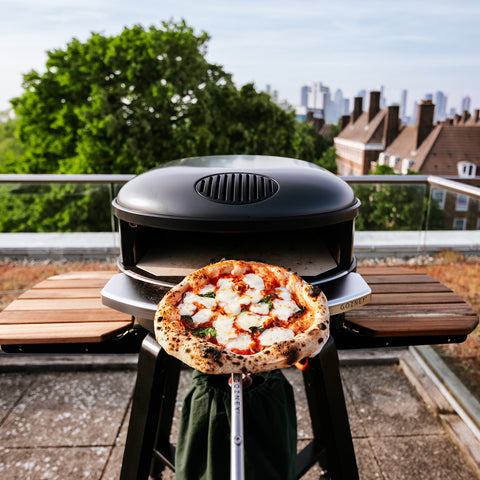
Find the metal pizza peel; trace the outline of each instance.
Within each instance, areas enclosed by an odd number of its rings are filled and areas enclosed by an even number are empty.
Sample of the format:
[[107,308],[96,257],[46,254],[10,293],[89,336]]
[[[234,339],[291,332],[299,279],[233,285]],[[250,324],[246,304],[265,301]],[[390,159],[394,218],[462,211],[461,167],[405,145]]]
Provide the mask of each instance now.
[[231,373],[231,437],[230,460],[230,480],[244,480],[245,476],[244,467],[244,444],[243,421],[243,377],[241,373]]

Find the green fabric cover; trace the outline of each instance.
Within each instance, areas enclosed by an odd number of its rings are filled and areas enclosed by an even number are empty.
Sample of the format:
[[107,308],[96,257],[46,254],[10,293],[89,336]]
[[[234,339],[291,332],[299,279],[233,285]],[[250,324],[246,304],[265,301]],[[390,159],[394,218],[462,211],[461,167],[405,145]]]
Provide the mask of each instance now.
[[[245,480],[287,480],[296,478],[296,450],[297,438],[295,405],[293,389],[280,370],[252,375],[253,384],[243,390]],[[230,422],[231,396],[228,384],[229,375],[206,375],[194,370],[190,388],[184,399],[180,418],[175,463],[177,480],[228,480],[230,476]]]

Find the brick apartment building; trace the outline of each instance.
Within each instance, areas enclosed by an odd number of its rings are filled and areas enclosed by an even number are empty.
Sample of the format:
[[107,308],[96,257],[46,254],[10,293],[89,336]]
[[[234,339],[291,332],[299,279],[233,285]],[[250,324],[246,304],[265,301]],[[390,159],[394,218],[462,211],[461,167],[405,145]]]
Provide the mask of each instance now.
[[[338,175],[366,175],[378,165],[389,165],[396,173],[407,174],[408,170],[420,172],[425,175],[454,176],[469,178],[480,176],[480,111],[476,110],[472,117],[468,112],[434,125],[434,105],[431,100],[425,100],[418,106],[417,121],[416,125],[402,125],[399,116],[399,107],[392,106],[380,111],[379,107],[380,92],[371,92],[368,111],[362,112],[362,98],[356,98],[354,110],[351,115],[342,119],[342,130],[334,140],[337,154]],[[444,190],[434,188],[431,193],[442,213],[442,223],[434,228],[450,228],[462,230],[471,229],[480,230],[480,202],[471,199],[465,195],[448,193]]]
[[356,98],[353,112],[349,117],[343,118],[343,128],[334,141],[337,154],[338,175],[365,175],[378,164],[386,164],[394,168],[397,173],[406,173],[408,169],[426,174],[445,176],[455,176],[472,177],[480,174],[480,111],[476,110],[472,118],[467,111],[462,115],[434,125],[434,104],[429,100],[424,101],[418,106],[417,123],[412,126],[401,124],[398,106],[391,106],[380,111],[380,92],[370,92],[370,102],[368,111],[363,112],[362,98]]
[[334,140],[337,157],[338,175],[366,175],[370,171],[372,164],[378,160],[379,156],[398,134],[400,128],[399,111],[399,106],[392,106],[385,109],[380,109],[380,92],[370,92],[370,98],[368,111],[363,112],[363,97],[354,98],[354,107],[350,116],[342,117],[342,130]]

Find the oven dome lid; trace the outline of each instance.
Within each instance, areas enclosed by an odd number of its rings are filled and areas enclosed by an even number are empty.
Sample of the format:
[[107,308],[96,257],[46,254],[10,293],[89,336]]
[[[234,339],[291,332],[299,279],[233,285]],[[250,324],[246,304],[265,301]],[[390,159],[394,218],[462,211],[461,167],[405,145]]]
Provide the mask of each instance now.
[[226,155],[187,158],[167,163],[133,178],[122,187],[113,203],[116,216],[121,219],[133,223],[162,228],[193,230],[215,229],[228,230],[245,229],[248,224],[257,224],[261,229],[276,228],[298,228],[335,223],[354,218],[357,214],[360,203],[349,185],[334,174],[312,163],[289,158],[269,156]]

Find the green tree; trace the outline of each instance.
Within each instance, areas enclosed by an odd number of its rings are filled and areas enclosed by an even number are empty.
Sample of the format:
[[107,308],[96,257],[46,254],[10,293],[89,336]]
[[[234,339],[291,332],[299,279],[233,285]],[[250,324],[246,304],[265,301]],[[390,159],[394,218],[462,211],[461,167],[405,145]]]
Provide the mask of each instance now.
[[20,162],[24,149],[16,137],[15,133],[17,121],[16,119],[10,119],[4,122],[0,122],[0,172],[5,172],[7,171],[14,172]]
[[[361,230],[419,230],[425,228],[428,205],[428,190],[424,185],[388,183],[376,184],[372,182],[371,184],[360,184],[354,185],[355,194],[361,200],[362,204],[359,216],[356,220],[356,229]],[[395,175],[394,169],[387,165],[378,165],[373,175]],[[430,219],[437,219],[443,215],[437,205],[431,204],[430,209]],[[410,175],[419,174],[416,172],[409,172]]]
[[[274,103],[268,94],[257,92],[251,83],[237,90],[230,75],[219,66],[208,62],[205,57],[209,36],[204,32],[197,34],[185,22],[163,23],[161,28],[136,26],[124,29],[118,36],[108,37],[95,33],[84,43],[74,38],[65,48],[49,52],[44,74],[33,71],[24,76],[24,93],[11,101],[18,119],[18,137],[25,149],[20,162],[0,166],[7,173],[140,173],[167,161],[192,156],[222,154],[258,154],[294,157],[318,162],[327,146],[319,134],[296,121],[293,109],[284,109]],[[95,215],[98,196],[95,189],[86,188],[83,196],[71,187],[45,188],[35,192],[15,190],[19,198],[0,198],[0,208],[8,213],[0,222],[0,229],[15,231],[37,229],[41,231],[69,230],[73,229],[96,230],[110,227],[107,219],[100,221]],[[20,198],[29,204],[30,216],[18,203]]]
[[316,161],[317,164],[336,174],[337,172],[337,165],[336,161],[337,157],[336,150],[334,146],[330,146],[327,150],[324,151],[319,161]]
[[164,23],[162,28],[136,26],[124,29],[120,35],[109,38],[95,33],[84,43],[74,38],[65,48],[49,52],[44,75],[34,71],[24,76],[24,95],[11,101],[19,120],[19,137],[26,147],[21,170],[31,173],[55,172],[66,173],[140,173],[166,161],[191,156],[217,154],[266,154],[286,156],[310,153],[300,148],[299,132],[293,111],[287,111],[276,105],[266,93],[258,92],[249,84],[238,90],[229,75],[220,66],[209,63],[205,58],[208,36],[205,32],[198,35],[183,22],[177,23]]

